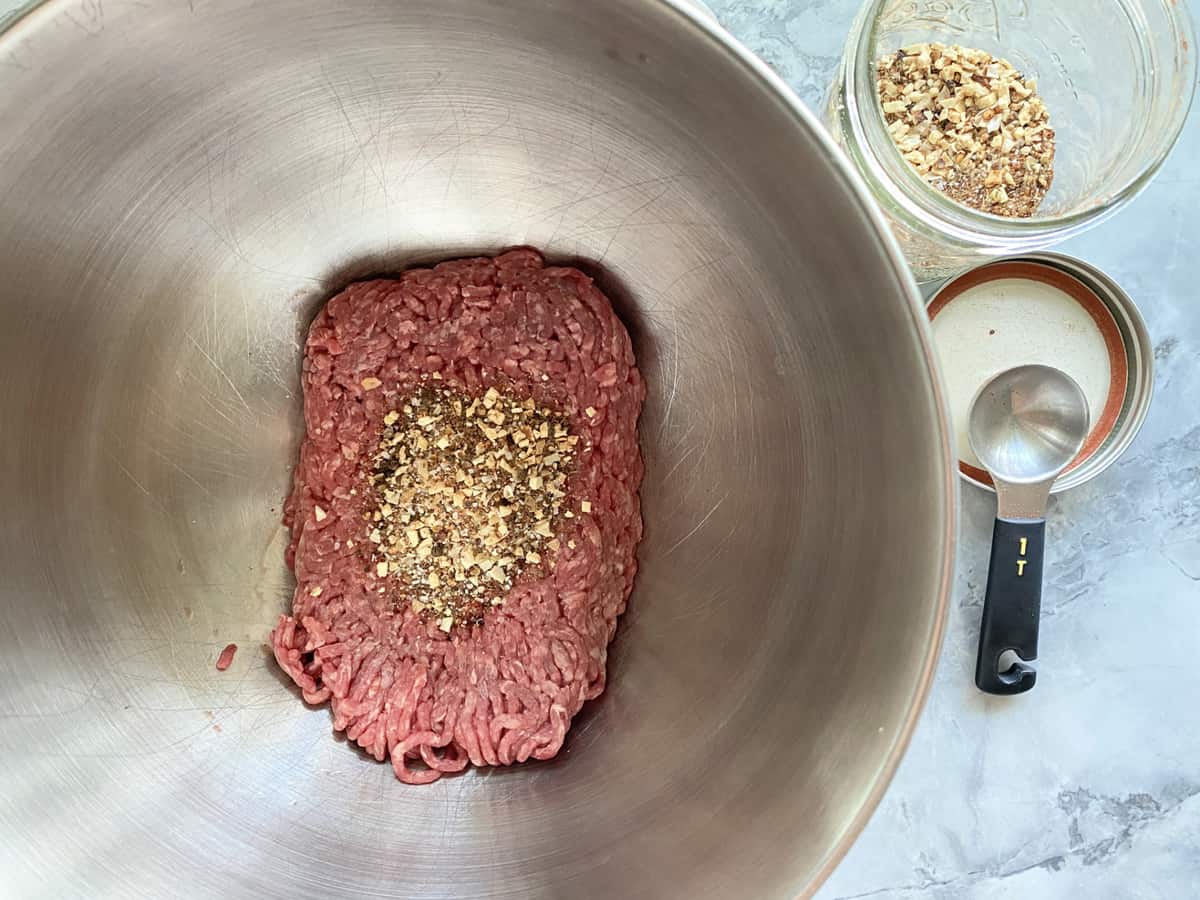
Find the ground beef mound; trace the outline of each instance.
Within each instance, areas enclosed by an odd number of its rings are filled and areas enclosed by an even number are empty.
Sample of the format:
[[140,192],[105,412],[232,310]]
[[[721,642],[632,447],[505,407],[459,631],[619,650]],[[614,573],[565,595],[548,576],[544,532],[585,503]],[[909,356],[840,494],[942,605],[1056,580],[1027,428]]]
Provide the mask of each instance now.
[[[591,279],[573,268],[547,267],[539,253],[523,248],[493,258],[462,259],[388,279],[354,283],[328,302],[309,329],[302,374],[306,430],[284,518],[292,534],[287,558],[298,580],[290,615],[282,616],[270,635],[276,659],[312,705],[330,701],[335,728],[380,760],[389,759],[400,781],[423,784],[473,765],[505,765],[555,756],[575,713],[604,690],[607,648],[632,586],[642,525],[638,495],[643,467],[637,440],[637,423],[645,393],[627,332]],[[562,546],[548,569],[516,583],[501,606],[488,610],[481,625],[457,626],[448,634],[414,611],[395,586],[380,594],[362,519],[371,502],[366,483],[383,416],[434,372],[450,387],[477,395],[492,387],[532,398],[569,416],[581,450],[567,489],[574,510],[586,499],[592,511],[562,521],[555,535]]]

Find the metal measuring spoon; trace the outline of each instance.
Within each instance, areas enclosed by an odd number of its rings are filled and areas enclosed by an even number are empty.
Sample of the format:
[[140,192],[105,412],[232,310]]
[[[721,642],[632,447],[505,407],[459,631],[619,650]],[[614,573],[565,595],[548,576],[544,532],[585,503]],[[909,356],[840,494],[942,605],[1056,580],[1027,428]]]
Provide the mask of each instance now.
[[1037,673],[1028,662],[1037,658],[1046,506],[1052,483],[1078,453],[1089,431],[1087,400],[1077,383],[1063,372],[1048,366],[1026,364],[998,374],[983,386],[972,401],[968,432],[970,445],[994,481],[998,501],[980,635],[975,681],[981,691],[992,694],[1018,694],[1032,689]]

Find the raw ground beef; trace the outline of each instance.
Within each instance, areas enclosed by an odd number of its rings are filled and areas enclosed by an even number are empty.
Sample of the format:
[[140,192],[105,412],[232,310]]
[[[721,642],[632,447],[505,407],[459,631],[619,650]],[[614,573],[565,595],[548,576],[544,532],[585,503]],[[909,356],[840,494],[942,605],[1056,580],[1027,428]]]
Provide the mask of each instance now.
[[[469,765],[505,765],[555,756],[575,713],[604,690],[607,647],[632,586],[642,526],[638,494],[643,468],[636,425],[645,394],[627,331],[590,278],[575,269],[546,267],[540,254],[524,248],[497,257],[462,260],[404,273],[399,279],[355,283],[329,301],[309,329],[302,375],[306,430],[284,518],[292,533],[287,558],[298,580],[290,615],[283,615],[271,635],[276,660],[301,689],[306,702],[331,704],[335,727],[381,761],[389,758],[400,781],[424,784]],[[502,605],[488,611],[481,626],[455,626],[448,635],[414,611],[394,583],[380,594],[362,518],[372,503],[365,483],[383,416],[433,372],[451,387],[476,395],[491,387],[530,397],[569,416],[581,448],[567,488],[572,509],[589,500],[592,511],[559,522],[560,550],[547,571],[517,581]],[[362,382],[373,377],[383,385],[367,391]]]

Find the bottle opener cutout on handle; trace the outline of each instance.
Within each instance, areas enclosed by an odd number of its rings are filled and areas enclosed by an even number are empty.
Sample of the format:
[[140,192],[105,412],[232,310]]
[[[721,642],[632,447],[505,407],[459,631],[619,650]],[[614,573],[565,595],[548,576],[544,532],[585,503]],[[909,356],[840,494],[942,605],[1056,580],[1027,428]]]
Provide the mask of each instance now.
[[1022,693],[1034,687],[1037,674],[1031,663],[1037,659],[1044,547],[1046,505],[1053,480],[1075,459],[1087,436],[1089,425],[1088,403],[1078,384],[1066,374],[1049,366],[1025,365],[1000,373],[984,384],[972,401],[968,431],[971,447],[995,483],[998,505],[981,626],[975,678],[977,687],[985,693],[1007,695]]

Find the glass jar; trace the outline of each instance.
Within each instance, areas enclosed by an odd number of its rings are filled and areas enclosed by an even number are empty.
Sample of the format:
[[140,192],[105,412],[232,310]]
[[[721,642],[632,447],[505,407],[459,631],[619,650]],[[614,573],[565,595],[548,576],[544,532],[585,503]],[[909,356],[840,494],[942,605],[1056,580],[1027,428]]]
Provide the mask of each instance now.
[[[932,281],[992,257],[1048,247],[1079,233],[1115,212],[1147,185],[1175,143],[1190,107],[1197,76],[1195,38],[1184,0],[869,0],[854,22],[826,112],[827,124],[862,174],[888,218],[919,279]],[[877,91],[876,62],[910,44],[934,42],[977,48],[1007,60],[1026,77],[1035,77],[1056,134],[1055,172],[1051,187],[1035,217],[1020,219],[1000,217],[956,203],[925,182],[901,156],[887,130]]]

